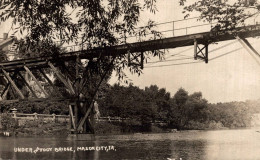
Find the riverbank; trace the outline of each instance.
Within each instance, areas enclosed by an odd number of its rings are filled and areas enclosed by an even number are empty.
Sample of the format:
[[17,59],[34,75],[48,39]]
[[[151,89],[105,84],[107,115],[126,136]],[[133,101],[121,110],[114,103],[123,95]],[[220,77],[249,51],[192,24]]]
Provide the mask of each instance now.
[[[2,128],[0,128],[0,136],[5,136],[3,133],[8,132],[10,136],[25,137],[31,136],[50,137],[67,137],[70,133],[70,127],[68,121],[53,121],[51,120],[47,121],[43,119],[38,119],[21,121],[10,117],[10,116],[6,115],[1,122]],[[159,133],[176,132],[180,131],[175,128],[169,126],[165,124],[155,124],[157,123],[151,124],[152,123],[146,124],[142,124],[133,120],[128,120],[126,121],[96,121],[94,128],[95,132],[95,135],[114,135],[123,134],[146,133]],[[217,130],[230,129],[223,126],[220,122],[217,123],[213,121],[205,124],[196,122],[188,123],[186,128],[180,130]]]
[[[70,129],[69,122],[61,122],[49,121],[45,121],[41,119],[33,120],[28,120],[18,124],[18,121],[12,118],[10,118],[6,117],[6,119],[2,121],[2,128],[0,128],[0,136],[7,136],[3,134],[8,131],[9,135],[10,136],[25,137],[30,136],[53,137],[65,137],[69,135],[70,133]],[[159,133],[168,132],[172,129],[168,129],[164,126],[156,125],[145,125],[136,124],[125,122],[118,122],[100,121],[96,121],[95,125],[94,126],[95,134],[98,135],[113,135],[117,134],[140,133]]]

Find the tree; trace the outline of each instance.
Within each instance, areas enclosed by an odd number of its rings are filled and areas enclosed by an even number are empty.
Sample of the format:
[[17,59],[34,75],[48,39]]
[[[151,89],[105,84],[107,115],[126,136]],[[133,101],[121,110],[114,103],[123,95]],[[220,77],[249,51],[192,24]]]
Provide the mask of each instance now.
[[[61,44],[72,42],[80,45],[85,46],[89,49],[97,47],[107,47],[125,43],[125,36],[137,36],[141,37],[147,34],[147,30],[151,30],[154,25],[150,20],[147,27],[142,27],[138,30],[136,27],[139,21],[140,15],[144,10],[148,10],[154,13],[156,12],[155,0],[115,0],[117,1],[110,0],[104,1],[106,0],[77,0],[51,1],[41,0],[33,1],[27,0],[23,1],[17,0],[0,0],[0,11],[1,23],[11,18],[14,32],[20,31],[19,32],[24,35],[24,40],[28,46],[34,46],[40,43],[47,44],[50,46],[56,42],[54,41],[61,41]],[[115,69],[118,73],[119,79],[124,76],[122,68],[128,67],[127,56],[123,55],[113,60]],[[100,65],[110,63],[101,55],[97,61]],[[136,66],[129,66],[132,72],[140,74],[140,67]],[[152,32],[155,34],[155,38],[158,38],[158,32]],[[161,53],[156,51],[152,54],[157,55]],[[146,52],[147,56],[145,58],[153,52]]]
[[156,119],[166,121],[168,120],[168,116],[167,116],[169,111],[171,107],[170,106],[170,99],[171,97],[169,92],[167,92],[165,88],[158,89],[160,88],[156,85],[152,85],[149,87],[145,87],[144,94],[148,97],[150,97],[150,102],[152,102],[154,106],[155,105],[157,106],[152,108],[155,108],[157,112],[155,115],[157,115],[152,119],[154,120]]
[[188,99],[188,92],[186,91],[182,88],[181,88],[175,93],[174,97],[175,101],[178,106],[181,106],[185,104]]
[[[70,43],[70,42],[85,46],[89,49],[99,47],[107,47],[125,43],[125,36],[139,36],[139,38],[146,35],[149,30],[152,30],[154,23],[150,21],[148,22],[148,26],[137,29],[137,25],[139,21],[140,15],[144,10],[148,10],[154,13],[156,12],[155,0],[115,0],[117,1],[110,0],[104,1],[106,0],[79,0],[51,1],[42,0],[32,1],[28,0],[24,1],[16,0],[0,0],[0,11],[1,23],[9,19],[12,19],[12,27],[15,33],[19,31],[24,37],[23,44],[27,45],[27,50],[33,47],[30,46],[37,46],[41,43],[48,47],[52,47],[56,41],[61,41],[61,43]],[[127,61],[128,57],[124,55],[117,57],[112,60],[101,55],[97,60],[90,59],[90,62],[96,62],[96,71],[101,74],[103,68],[97,69],[102,66],[108,66],[112,62],[112,66],[105,68],[108,69],[113,68],[119,74],[117,74],[120,79],[124,78],[125,74],[123,72],[124,68],[128,67],[132,73],[141,74],[141,67],[137,65],[128,65],[128,63],[133,63]],[[145,58],[148,58],[150,54],[159,56],[162,53],[158,51],[145,53]],[[158,38],[158,32],[153,31],[155,38]],[[57,55],[60,51],[57,50],[52,54]],[[85,69],[85,73],[89,72]]]
[[180,88],[175,94],[173,97],[173,99],[171,101],[171,109],[168,116],[169,118],[169,122],[171,126],[180,129],[181,127],[182,129],[185,124],[187,119],[186,114],[187,113],[185,105],[189,97],[188,94],[188,92],[182,88]]
[[216,29],[219,30],[231,31],[239,25],[244,25],[246,20],[251,17],[259,15],[260,11],[260,5],[258,1],[256,0],[239,0],[235,1],[227,0],[202,0],[190,3],[186,2],[186,0],[180,0],[180,5],[181,5],[185,6],[183,12],[188,14],[184,17],[188,17],[190,12],[196,11],[200,13],[200,15],[199,19],[202,20],[210,22],[216,22],[218,23]]
[[[26,45],[26,50],[32,49],[35,45],[38,49],[40,44],[51,48],[59,40],[58,47],[65,43],[71,43],[79,45],[83,48],[91,49],[98,48],[104,48],[122,44],[127,44],[125,38],[129,36],[138,36],[137,41],[140,41],[150,30],[154,34],[153,38],[160,38],[160,34],[153,30],[154,23],[149,20],[148,26],[137,28],[141,13],[145,10],[155,13],[156,9],[155,0],[62,0],[56,0],[52,1],[44,0],[37,0],[33,1],[29,0],[22,1],[18,0],[0,0],[0,10],[1,24],[10,18],[12,22],[12,27],[15,33],[19,32],[24,36],[23,41]],[[98,94],[98,89],[102,82],[108,80],[113,70],[116,72],[119,79],[125,78],[124,69],[128,68],[132,73],[141,74],[141,65],[130,65],[134,62],[140,62],[139,53],[132,53],[135,58],[129,61],[127,53],[116,57],[110,57],[106,56],[101,53],[99,57],[93,57],[84,62],[80,62],[70,61],[67,63],[58,61],[57,57],[63,53],[61,49],[50,54],[59,62],[60,69],[77,85],[79,83],[78,91],[76,97],[83,95],[87,105],[90,106],[94,97]],[[144,53],[144,61],[151,55],[158,56],[162,54],[160,51],[149,52],[149,51]],[[83,107],[81,114],[85,114],[87,107]],[[36,57],[40,54],[30,54],[29,57]],[[77,66],[80,76],[76,77]],[[41,56],[46,55],[46,52],[40,55]],[[76,95],[70,95],[72,98]]]
[[169,122],[171,126],[179,129],[183,129],[188,127],[189,123],[195,122],[202,123],[207,123],[207,118],[208,120],[207,113],[207,109],[208,105],[206,99],[202,98],[202,93],[200,92],[196,92],[190,95],[187,94],[189,93],[182,88],[180,88],[175,94],[172,100],[171,101],[171,109],[168,116],[169,118]]
[[195,121],[202,122],[206,122],[207,118],[206,109],[208,105],[207,102],[207,100],[202,98],[202,93],[200,92],[194,92],[196,93],[191,94],[188,99],[185,105],[186,114],[188,121]]
[[[146,10],[155,13],[156,9],[155,0],[97,0],[72,0],[56,1],[38,0],[34,1],[28,0],[23,1],[17,0],[0,0],[0,10],[1,24],[10,19],[12,23],[11,27],[15,33],[19,32],[24,36],[20,43],[20,57],[24,58],[51,55],[55,58],[65,50],[60,49],[63,43],[72,43],[77,44],[88,49],[113,46],[126,43],[125,38],[129,36],[138,36],[137,42],[150,31],[154,34],[153,38],[158,38],[161,36],[157,32],[153,30],[154,23],[148,20],[148,26],[137,28],[141,13]],[[141,65],[129,65],[135,62],[141,62],[137,57],[128,62],[128,55],[126,54],[115,57],[106,57],[101,54],[98,58],[89,59],[87,63],[79,65],[82,77],[81,90],[83,95],[85,95],[84,90],[91,90],[90,97],[96,96],[96,89],[89,89],[90,86],[98,87],[101,83],[96,81],[108,80],[112,70],[116,71],[119,79],[125,78],[124,69],[128,68],[132,73],[141,74]],[[65,65],[63,61],[59,63],[62,68],[69,68],[65,73],[72,77],[72,80],[76,80],[75,73],[75,61]],[[144,60],[151,55],[160,56],[162,53],[158,51],[144,53]],[[140,53],[133,53],[135,57]],[[56,41],[60,41],[57,45]]]

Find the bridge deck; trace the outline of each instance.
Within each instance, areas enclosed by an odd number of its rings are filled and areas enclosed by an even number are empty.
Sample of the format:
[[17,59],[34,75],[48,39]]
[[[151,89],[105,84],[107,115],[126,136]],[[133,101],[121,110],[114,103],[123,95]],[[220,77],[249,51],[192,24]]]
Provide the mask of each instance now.
[[[40,68],[47,67],[47,61],[50,61],[54,63],[58,60],[69,60],[76,59],[77,54],[82,59],[88,59],[98,57],[101,55],[104,56],[117,56],[122,54],[126,54],[128,51],[133,52],[140,52],[156,50],[161,49],[167,49],[187,46],[194,45],[194,39],[196,39],[199,44],[204,44],[211,40],[215,42],[230,40],[235,39],[234,35],[231,33],[219,33],[214,35],[210,32],[202,32],[204,33],[199,33],[182,36],[166,38],[141,42],[127,44],[110,47],[104,48],[99,48],[88,50],[84,50],[65,53],[57,57],[38,57],[34,58],[17,60],[5,62],[1,62],[0,65],[4,70],[10,71],[21,68],[22,70],[24,65],[32,69],[40,67]],[[250,25],[252,26],[241,27],[236,29],[236,34],[239,34],[239,36],[245,38],[257,36],[260,36],[260,25]]]

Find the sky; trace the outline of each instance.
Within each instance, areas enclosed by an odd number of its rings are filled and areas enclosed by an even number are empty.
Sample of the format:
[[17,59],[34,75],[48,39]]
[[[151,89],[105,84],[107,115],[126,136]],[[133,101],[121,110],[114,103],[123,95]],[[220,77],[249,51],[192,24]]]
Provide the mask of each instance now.
[[[240,101],[259,99],[260,97],[260,67],[248,52],[244,49],[243,49],[241,44],[235,40],[232,40],[209,45],[209,59],[228,53],[227,55],[214,59],[207,64],[205,63],[199,63],[180,65],[172,65],[189,62],[198,62],[198,60],[191,59],[185,60],[179,60],[163,62],[151,64],[145,64],[143,72],[140,76],[133,75],[127,71],[127,74],[133,84],[141,88],[155,84],[161,88],[165,88],[173,96],[179,88],[183,88],[191,94],[198,91],[202,92],[204,98],[208,100],[211,103],[221,102]],[[141,15],[140,25],[144,24],[149,19],[153,20],[157,23],[167,22],[177,20],[183,19],[184,15],[182,13],[182,7],[179,6],[178,1],[168,0],[157,2],[158,13],[154,14],[146,12]],[[165,55],[165,59],[168,60],[180,59],[186,57],[193,57],[193,46],[170,49]],[[201,23],[202,22],[191,21],[179,22],[175,24],[175,28],[180,28]],[[260,52],[260,39],[256,38],[248,38],[249,42],[254,46],[256,50]],[[0,38],[3,32],[8,32],[10,28],[10,25],[6,24],[4,25],[0,25]],[[204,28],[201,27],[188,30],[189,33],[201,32]],[[160,26],[160,30],[167,30],[172,27],[172,23],[164,26]],[[118,83],[117,77],[113,75],[109,83],[111,84]],[[178,30],[180,31],[174,35],[183,34],[187,30]],[[198,13],[193,13],[190,17],[196,17]],[[235,52],[230,52],[237,48],[242,48]],[[181,53],[182,56],[172,56],[172,55]],[[150,62],[159,60],[154,58]]]
[[[204,97],[211,103],[237,101],[241,101],[259,99],[260,97],[260,67],[248,52],[244,48],[213,60],[208,63],[199,63],[180,65],[173,65],[171,64],[176,64],[190,62],[196,62],[199,60],[181,60],[177,61],[156,63],[152,65],[148,64],[144,65],[143,75],[139,76],[128,73],[127,76],[131,79],[133,84],[142,88],[156,84],[161,88],[165,88],[173,96],[179,88],[183,88],[190,93],[201,91]],[[144,14],[142,20],[145,21],[148,17],[158,23],[166,22],[170,21],[183,19],[182,9],[179,5],[177,1],[161,1],[158,5],[158,11],[155,15],[149,14]],[[209,45],[209,59],[216,57],[242,47],[242,45],[236,40],[232,40]],[[192,57],[193,55],[193,46],[189,46],[187,47],[177,48],[168,50],[165,56],[166,60],[171,60],[183,58],[184,57],[170,56],[176,54],[177,54],[183,51],[187,51],[180,54]],[[249,42],[254,46],[256,50],[260,52],[259,39],[255,38],[248,38]],[[190,26],[199,23],[195,21],[187,22],[176,24],[175,28],[181,28],[185,26]],[[117,83],[117,77],[111,77],[110,84]],[[203,31],[203,28],[195,28],[191,33]],[[199,15],[195,13],[190,16],[195,17]],[[173,66],[161,66],[163,65],[172,65]],[[153,59],[153,61],[158,61],[158,59]]]

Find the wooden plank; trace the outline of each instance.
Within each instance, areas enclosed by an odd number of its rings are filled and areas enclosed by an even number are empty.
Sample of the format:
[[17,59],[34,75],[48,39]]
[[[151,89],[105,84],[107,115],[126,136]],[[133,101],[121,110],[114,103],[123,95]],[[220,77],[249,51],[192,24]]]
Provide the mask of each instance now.
[[5,92],[8,92],[10,85],[10,83],[7,83],[5,86],[5,87],[2,93],[1,94],[1,99],[5,94]]
[[91,110],[94,104],[93,101],[90,106],[82,119],[81,119],[77,128],[78,130],[82,127],[90,113]]
[[2,72],[3,72],[5,76],[11,84],[21,98],[24,99],[24,95],[22,93],[16,85],[15,83],[11,78],[7,72],[3,69],[2,68]]
[[56,92],[60,91],[58,89],[48,77],[45,73],[40,67],[39,70],[44,77],[53,88],[53,90],[54,88]]
[[79,93],[80,88],[79,84],[80,86],[79,82],[80,78],[79,80],[80,76],[79,78],[79,70],[80,60],[78,55],[77,54],[76,61],[76,97],[79,97],[80,91]]
[[196,39],[194,39],[194,59],[197,60],[197,56],[198,52],[197,54],[197,48],[198,44]]
[[48,82],[51,86],[55,87],[53,83],[48,77],[42,69],[40,68],[39,70],[40,72]]
[[75,121],[76,131],[80,131],[78,130],[77,129],[77,128],[79,120],[79,115],[78,117],[79,113],[78,115],[79,111],[79,109],[78,106],[79,108],[77,101],[74,106],[74,110],[75,114],[74,113],[75,117]]
[[30,98],[26,99],[18,99],[8,100],[4,100],[0,101],[0,104],[8,104],[18,102],[70,102],[74,101],[72,99],[58,98]]
[[44,90],[40,83],[29,69],[29,67],[28,69],[25,65],[24,68],[26,70],[36,83],[37,85],[40,89],[45,95],[47,97],[48,97],[48,93]]
[[208,44],[205,44],[205,63],[208,63]]
[[145,53],[141,52],[141,69],[145,68],[144,67],[144,54]]
[[73,128],[75,131],[76,127],[74,117],[71,105],[69,105],[69,110],[70,116],[72,123]]
[[31,87],[27,82],[19,71],[18,70],[18,74],[28,88],[31,92],[35,98],[38,98],[36,94]]
[[55,66],[50,62],[48,62],[48,64],[51,68],[54,73],[56,74],[59,79],[69,90],[72,94],[75,94],[75,92],[73,88],[69,79],[68,80],[67,82],[66,80],[62,74],[58,71],[59,70],[55,68],[57,67],[53,67]]
[[0,41],[0,49],[1,49],[11,44],[12,44],[15,39],[13,37],[9,37],[11,38],[8,38],[4,40]]
[[[2,66],[4,67],[2,68],[9,72],[12,71],[20,70],[24,70],[24,68],[23,68],[25,64],[25,63],[19,63],[15,64],[16,63],[9,65]],[[45,68],[49,66],[47,64],[46,66],[46,61],[42,60],[42,62],[36,62],[28,63],[28,64],[26,63],[26,66],[31,69],[37,69],[38,67]],[[10,62],[12,62],[11,60]]]
[[5,93],[4,91],[4,94],[1,96],[2,100],[5,100],[8,92],[10,88],[10,84],[9,84],[7,89]]

